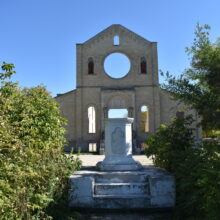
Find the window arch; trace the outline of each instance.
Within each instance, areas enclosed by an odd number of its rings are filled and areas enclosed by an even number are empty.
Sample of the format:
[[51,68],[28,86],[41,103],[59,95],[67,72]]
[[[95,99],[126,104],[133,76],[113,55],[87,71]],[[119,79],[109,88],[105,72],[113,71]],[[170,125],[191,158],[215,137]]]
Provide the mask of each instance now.
[[140,126],[140,130],[143,132],[149,132],[149,110],[148,106],[144,105],[141,106],[140,119],[141,117]]
[[114,36],[113,41],[113,45],[116,46],[120,45],[120,41],[119,36],[115,35],[117,36]]
[[96,118],[95,107],[93,106],[89,106],[88,109],[88,133],[96,133]]
[[147,63],[145,58],[143,57],[142,56],[140,64],[141,72],[142,74],[146,74],[147,72]]
[[94,74],[94,62],[92,58],[89,58],[88,61],[88,74]]

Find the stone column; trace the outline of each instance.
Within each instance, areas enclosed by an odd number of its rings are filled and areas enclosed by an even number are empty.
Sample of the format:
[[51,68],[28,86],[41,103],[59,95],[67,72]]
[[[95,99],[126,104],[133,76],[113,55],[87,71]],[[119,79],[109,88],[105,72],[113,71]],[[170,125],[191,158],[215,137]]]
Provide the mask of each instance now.
[[97,169],[102,170],[135,170],[139,170],[142,168],[141,164],[135,161],[132,157],[132,126],[133,118],[114,118],[112,119],[106,119],[105,122],[105,159],[97,164]]
[[103,108],[104,118],[108,118],[108,108],[106,107]]
[[134,117],[133,114],[133,107],[129,107],[128,112],[128,117],[130,118]]

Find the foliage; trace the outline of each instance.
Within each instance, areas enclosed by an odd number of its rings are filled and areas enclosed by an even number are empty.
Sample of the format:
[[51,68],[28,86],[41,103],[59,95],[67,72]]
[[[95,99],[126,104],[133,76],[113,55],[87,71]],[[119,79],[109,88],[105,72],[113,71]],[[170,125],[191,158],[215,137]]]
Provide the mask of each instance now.
[[209,31],[210,27],[207,25],[201,26],[198,24],[195,31],[195,38],[192,46],[186,49],[191,59],[191,67],[185,70],[183,74],[178,78],[174,77],[167,72],[167,78],[168,84],[164,84],[162,87],[172,94],[173,97],[182,101],[186,104],[197,110],[198,114],[201,116],[203,128],[205,132],[206,136],[209,135],[209,131],[213,129],[220,130],[220,44],[218,39],[216,44],[211,43],[209,36]]
[[[191,150],[194,144],[194,140],[192,134],[192,129],[187,128],[192,122],[192,117],[188,117],[184,120],[180,118],[178,118],[174,119],[173,122],[169,126],[161,125],[158,132],[147,141],[147,145],[150,146],[147,150],[146,152],[147,156],[154,155],[153,159],[156,166],[162,167],[171,172],[172,172],[176,169],[177,163],[178,165],[181,161],[183,156],[181,154],[185,154],[186,151]],[[173,163],[172,159],[174,156],[178,156],[175,159],[176,164]]]
[[177,204],[175,212],[175,219],[215,220],[220,219],[220,215],[219,211],[220,207],[220,143],[216,142],[210,142],[196,143],[193,138],[193,131],[190,127],[193,119],[189,117],[185,119],[174,119],[169,126],[161,125],[157,133],[147,141],[148,147],[145,152],[148,157],[152,155],[155,165],[166,169],[174,175],[176,179],[176,197]]
[[0,219],[51,219],[45,211],[49,204],[54,203],[61,197],[67,183],[67,176],[73,171],[79,168],[80,164],[79,159],[74,159],[70,156],[66,156],[63,152],[63,147],[65,143],[64,135],[65,131],[63,127],[65,121],[60,115],[58,105],[43,86],[39,86],[34,88],[19,88],[18,84],[7,80],[11,75],[15,73],[13,64],[8,64],[4,62],[2,66],[3,73],[0,73],[0,78],[1,82],[0,89]]

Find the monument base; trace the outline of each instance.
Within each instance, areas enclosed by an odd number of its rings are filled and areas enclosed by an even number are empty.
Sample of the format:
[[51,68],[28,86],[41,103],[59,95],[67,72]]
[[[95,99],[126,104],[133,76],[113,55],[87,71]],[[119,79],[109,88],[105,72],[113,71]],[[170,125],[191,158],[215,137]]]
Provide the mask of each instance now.
[[92,170],[83,170],[76,172],[70,177],[69,204],[70,207],[78,208],[105,209],[144,209],[142,210],[151,209],[163,209],[175,207],[175,181],[173,176],[169,173],[162,169],[150,166],[139,171],[107,171],[107,172]]
[[137,171],[143,169],[143,167],[140,163],[133,160],[133,158],[129,159],[131,160],[126,160],[118,161],[118,162],[114,160],[115,161],[110,160],[106,160],[98,162],[96,165],[96,169],[102,171]]
[[70,177],[69,203],[70,207],[81,208],[117,209],[135,209],[158,208],[172,208],[175,204],[175,181],[173,176],[164,170],[154,167],[148,167],[144,169],[140,163],[135,161],[132,157],[132,139],[131,126],[133,119],[131,118],[124,118],[120,119],[109,119],[105,121],[105,159],[96,165],[97,170],[86,170],[77,172]]

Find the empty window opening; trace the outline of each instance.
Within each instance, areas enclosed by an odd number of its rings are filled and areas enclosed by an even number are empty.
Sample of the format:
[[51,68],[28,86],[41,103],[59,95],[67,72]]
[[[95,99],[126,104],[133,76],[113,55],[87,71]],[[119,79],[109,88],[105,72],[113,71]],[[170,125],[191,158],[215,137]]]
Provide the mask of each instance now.
[[142,132],[149,132],[149,111],[147,106],[145,105],[144,104],[141,108],[141,121],[140,128]]
[[89,143],[89,152],[97,152],[97,144],[95,143]]
[[128,110],[126,109],[110,109],[108,113],[108,118],[127,118],[128,116]]
[[147,64],[145,58],[141,58],[141,64],[140,62],[141,72],[142,74],[146,74],[147,72]]
[[94,63],[92,58],[89,58],[88,63],[88,74],[94,74]]
[[114,40],[114,46],[116,46],[120,45],[120,41],[119,36],[114,36],[113,42]]
[[88,132],[91,133],[95,133],[96,131],[96,125],[95,112],[95,108],[92,106],[91,105],[88,109],[88,124],[89,122],[88,128]]
[[130,70],[131,66],[131,63],[129,59],[126,55],[121,53],[116,52],[111,54],[110,54],[105,58],[104,63],[104,69],[105,71],[110,77],[115,78],[121,78],[127,75]]
[[178,110],[176,113],[176,117],[180,119],[184,119],[184,111],[182,110]]
[[141,151],[143,154],[148,147],[148,145],[147,144],[142,142],[140,145],[141,149]]

